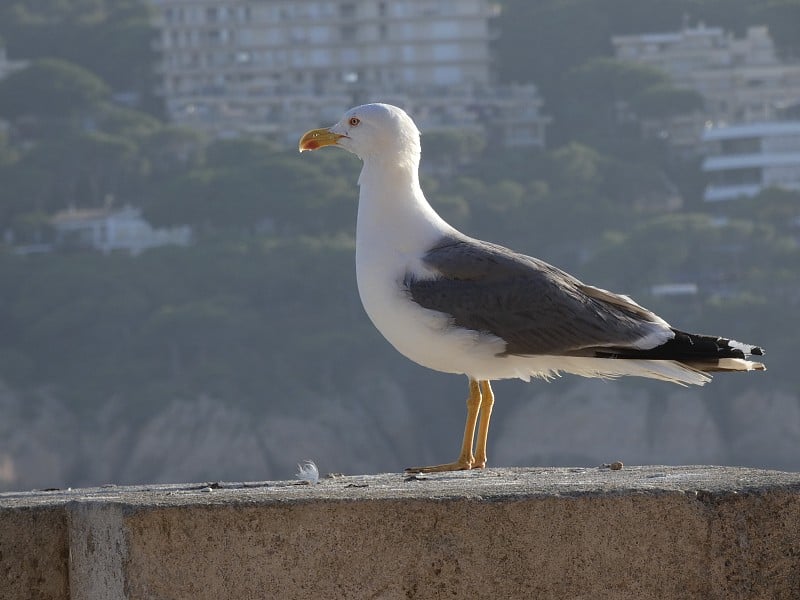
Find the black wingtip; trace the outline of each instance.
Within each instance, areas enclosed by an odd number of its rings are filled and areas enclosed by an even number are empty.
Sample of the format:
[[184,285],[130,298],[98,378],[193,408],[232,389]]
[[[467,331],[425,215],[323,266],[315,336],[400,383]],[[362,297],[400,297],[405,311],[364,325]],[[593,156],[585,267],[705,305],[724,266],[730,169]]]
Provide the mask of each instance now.
[[630,348],[616,349],[610,353],[609,349],[604,349],[596,352],[596,356],[602,357],[647,359],[654,360],[674,360],[689,363],[716,361],[732,358],[746,360],[751,355],[762,356],[766,353],[763,348],[720,337],[697,334],[691,334],[673,329],[675,337],[656,347],[645,350],[635,350]]

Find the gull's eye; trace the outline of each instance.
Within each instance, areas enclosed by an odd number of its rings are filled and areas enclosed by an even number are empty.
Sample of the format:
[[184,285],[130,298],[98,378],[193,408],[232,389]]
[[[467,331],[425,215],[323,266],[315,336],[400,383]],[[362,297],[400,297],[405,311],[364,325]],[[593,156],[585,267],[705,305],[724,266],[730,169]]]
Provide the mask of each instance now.
[[351,117],[349,120],[349,124],[351,127],[355,127],[359,125],[360,123],[360,119],[356,117]]

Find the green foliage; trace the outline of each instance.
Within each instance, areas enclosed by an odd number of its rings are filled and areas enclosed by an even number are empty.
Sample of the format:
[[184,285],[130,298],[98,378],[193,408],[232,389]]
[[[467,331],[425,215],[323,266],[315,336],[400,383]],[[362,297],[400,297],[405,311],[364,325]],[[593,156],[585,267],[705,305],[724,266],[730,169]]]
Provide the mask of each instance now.
[[98,132],[86,133],[77,133],[61,139],[37,145],[21,159],[22,172],[26,178],[43,177],[38,182],[43,206],[50,210],[63,209],[70,205],[79,206],[98,206],[110,195],[126,199],[129,194],[129,184],[136,179],[141,167],[136,160],[136,145],[129,139]]
[[8,136],[3,133],[0,133],[0,170],[5,166],[12,164],[18,159],[19,155],[18,151],[9,143]]
[[164,128],[161,121],[149,114],[135,110],[109,104],[105,104],[96,111],[97,127],[104,132],[111,135],[140,139],[159,132]]
[[786,58],[793,59],[800,55],[800,38],[797,34],[797,25],[800,21],[800,0],[774,0],[767,2],[761,2],[752,7],[753,13],[752,22],[761,22],[767,26],[775,42],[780,54]]
[[206,150],[206,158],[208,163],[224,167],[239,167],[247,165],[259,165],[264,163],[267,158],[271,157],[277,153],[277,148],[271,143],[261,139],[243,138],[244,139],[218,140],[210,144]]
[[458,167],[473,162],[482,155],[486,145],[486,140],[483,133],[475,131],[451,130],[442,130],[423,134],[422,139],[427,164],[436,168],[445,173],[451,173]]
[[[255,401],[265,389],[281,390],[294,385],[322,386],[320,378],[330,374],[338,362],[325,356],[333,343],[341,350],[343,362],[354,352],[363,354],[366,326],[361,315],[352,272],[352,237],[241,241],[229,238],[188,250],[153,250],[135,259],[123,256],[104,257],[92,255],[50,256],[27,259],[0,258],[0,282],[16,281],[0,291],[4,336],[2,349],[15,360],[0,364],[0,378],[30,384],[43,381],[55,383],[61,392],[75,394],[87,409],[115,394],[148,397],[151,389],[166,385],[173,394],[223,393],[242,402]],[[299,358],[319,366],[295,382],[285,374],[299,368],[292,363]],[[317,303],[321,295],[336,296],[336,302]],[[25,374],[15,370],[25,364]]]
[[109,89],[102,80],[83,68],[60,59],[40,59],[26,68],[12,74],[0,82],[0,115],[12,119],[28,115],[38,115],[48,117],[65,117],[87,112],[108,95]]
[[666,118],[688,113],[702,109],[703,105],[703,98],[699,93],[693,90],[675,87],[670,84],[660,83],[645,88],[631,97],[631,107],[636,114],[641,117]]
[[[189,222],[209,232],[232,228],[241,231],[252,231],[256,229],[274,230],[284,234],[337,232],[343,230],[352,231],[352,218],[354,206],[352,186],[343,177],[326,175],[318,167],[298,158],[296,153],[260,156],[254,153],[247,161],[241,151],[266,146],[258,143],[225,144],[226,149],[235,151],[217,165],[206,163],[151,189],[152,199],[145,204],[147,218],[158,224],[177,224]],[[211,147],[211,156],[220,157],[221,147],[219,143]]]
[[0,34],[6,41],[9,55],[15,58],[34,59],[57,57],[82,66],[102,79],[114,90],[137,93],[139,105],[156,115],[161,113],[160,101],[152,95],[156,81],[154,41],[157,33],[150,23],[148,3],[137,0],[48,0],[24,1],[10,0],[0,4]]
[[602,57],[593,58],[569,71],[560,86],[561,101],[555,111],[554,119],[561,124],[559,133],[566,139],[580,141],[619,154],[619,138],[627,138],[636,144],[640,139],[640,131],[630,112],[631,101],[650,89],[668,85],[668,75],[653,67]]
[[5,21],[20,25],[35,25],[47,23],[69,24],[78,23],[96,22],[105,13],[106,7],[112,4],[102,0],[48,0],[16,1],[12,0],[4,3],[0,15]]
[[137,140],[139,154],[145,165],[145,171],[150,177],[152,181],[161,181],[178,176],[186,170],[201,164],[205,140],[204,135],[196,131],[168,125],[162,125],[157,129],[144,135]]
[[41,243],[50,241],[53,237],[50,222],[50,215],[42,211],[34,211],[30,212],[18,214],[11,223],[12,229],[14,233],[14,242],[17,244],[30,244]]
[[771,187],[764,190],[756,197],[748,201],[730,203],[727,213],[733,217],[743,219],[755,219],[761,222],[768,222],[783,230],[791,231],[800,226],[800,192]]
[[[144,403],[209,393],[231,402],[260,403],[267,394],[270,406],[286,413],[303,410],[291,402],[300,393],[347,395],[354,371],[385,373],[384,358],[390,354],[362,313],[352,272],[359,161],[344,152],[289,153],[262,139],[208,141],[203,135],[163,124],[154,114],[109,104],[109,90],[147,90],[153,64],[144,4],[130,0],[37,0],[0,6],[0,29],[14,57],[60,55],[83,66],[44,59],[0,84],[0,112],[12,118],[34,114],[25,145],[0,136],[0,231],[12,230],[19,244],[49,238],[48,217],[61,208],[99,206],[111,198],[141,206],[154,226],[192,224],[195,243],[190,247],[153,249],[136,258],[77,253],[19,257],[0,244],[0,378],[20,388],[45,385],[74,398],[76,408],[93,409],[114,395],[131,399],[131,414]],[[771,355],[789,355],[785,324],[793,321],[798,288],[798,194],[770,189],[754,200],[709,208],[699,202],[702,180],[697,162],[666,160],[660,147],[640,140],[637,117],[664,117],[698,108],[696,94],[673,88],[661,72],[610,59],[609,34],[680,27],[683,13],[742,30],[757,15],[777,19],[793,15],[798,2],[607,0],[506,0],[498,46],[503,78],[540,83],[554,120],[549,150],[485,148],[482,137],[462,132],[430,133],[423,137],[424,187],[434,207],[461,230],[542,257],[603,287],[625,291],[688,328],[733,333],[771,347]],[[650,295],[651,284],[697,281],[702,292],[677,310],[675,302]],[[694,211],[676,212],[662,200],[679,192]],[[787,24],[781,48],[793,48]]]
[[502,34],[497,41],[499,76],[505,82],[534,82],[547,92],[557,86],[564,73],[594,57],[612,54],[609,34],[611,30],[610,13],[601,3],[584,0],[546,0],[534,2],[527,0],[504,0],[499,26]]
[[566,92],[584,101],[597,102],[608,105],[627,100],[647,89],[657,85],[664,85],[668,83],[668,76],[654,67],[603,57],[595,57],[572,69],[566,74],[565,83]]

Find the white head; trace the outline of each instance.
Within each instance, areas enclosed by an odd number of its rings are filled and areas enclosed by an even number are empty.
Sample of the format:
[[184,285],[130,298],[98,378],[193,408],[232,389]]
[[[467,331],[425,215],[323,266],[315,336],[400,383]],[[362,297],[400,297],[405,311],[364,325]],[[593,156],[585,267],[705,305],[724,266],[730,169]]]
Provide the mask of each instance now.
[[420,134],[413,120],[400,108],[386,104],[375,103],[359,106],[348,110],[336,124],[329,128],[311,130],[303,135],[299,143],[299,151],[313,150],[326,146],[338,146],[355,154],[365,162],[386,162],[415,168],[419,165],[420,151]]

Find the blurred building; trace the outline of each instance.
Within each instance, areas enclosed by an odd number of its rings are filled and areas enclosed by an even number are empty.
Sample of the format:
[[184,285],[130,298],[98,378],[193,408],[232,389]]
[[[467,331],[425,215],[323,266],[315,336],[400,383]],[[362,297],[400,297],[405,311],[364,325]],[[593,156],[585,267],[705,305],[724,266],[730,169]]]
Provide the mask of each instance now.
[[614,36],[612,40],[617,58],[658,67],[668,74],[676,85],[693,89],[700,93],[705,100],[707,117],[714,121],[741,122],[773,119],[787,101],[796,101],[800,96],[800,62],[784,62],[778,57],[769,31],[765,26],[749,27],[743,37],[738,38],[718,27],[707,27],[701,24],[695,28],[685,28],[677,32],[619,36]]
[[147,249],[167,245],[188,245],[191,239],[191,228],[187,225],[168,228],[154,228],[142,217],[140,209],[128,206],[122,208],[70,209],[56,213],[50,221],[55,237],[54,246],[71,249],[89,249],[107,253],[114,251],[123,251],[135,256]]
[[541,101],[534,86],[494,87],[491,74],[492,19],[497,13],[489,0],[465,0],[449,3],[430,0],[150,0],[156,11],[155,23],[160,31],[161,88],[171,120],[222,136],[245,132],[268,134],[294,141],[299,134],[316,124],[333,122],[350,106],[370,100],[398,103],[414,115],[423,131],[438,128],[491,126],[507,145],[543,145],[546,120],[540,113]]
[[25,68],[29,63],[29,61],[21,60],[12,60],[8,58],[5,46],[0,45],[0,81],[15,71]]
[[[19,60],[10,60],[7,55],[6,49],[4,46],[0,45],[0,81],[2,80],[14,72],[25,68],[29,63],[29,61]],[[7,133],[9,126],[8,122],[1,118],[0,119],[0,133]],[[0,44],[3,42],[0,39]]]
[[728,200],[744,196],[755,196],[765,188],[776,187],[792,190],[800,190],[800,121],[774,121],[772,122],[750,123],[710,128],[705,131],[702,139],[709,147],[709,153],[701,167],[710,179],[703,196],[706,201]]

